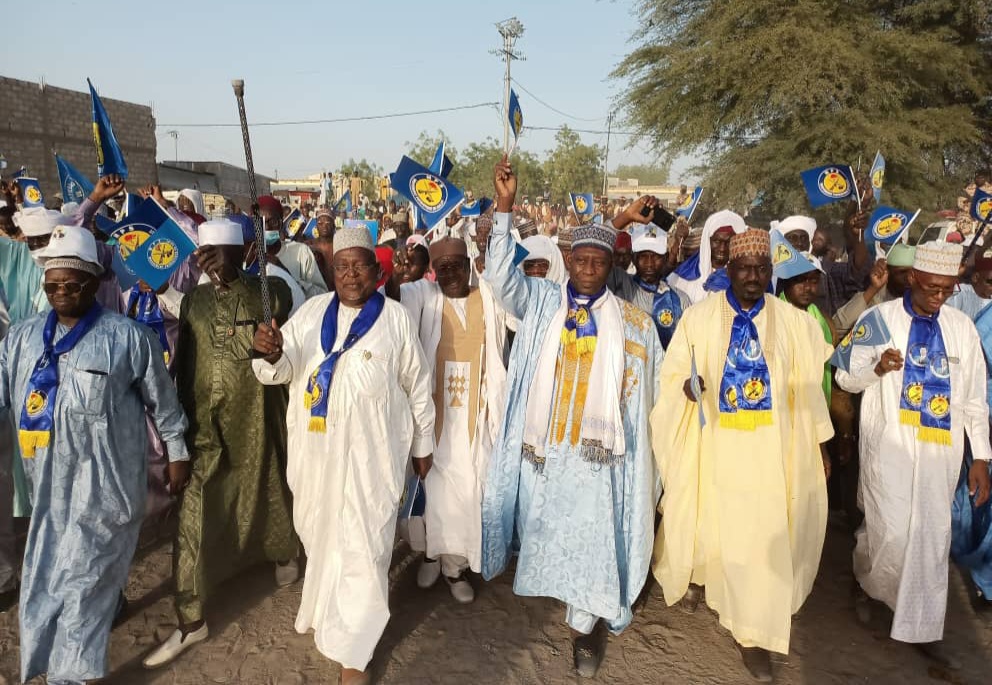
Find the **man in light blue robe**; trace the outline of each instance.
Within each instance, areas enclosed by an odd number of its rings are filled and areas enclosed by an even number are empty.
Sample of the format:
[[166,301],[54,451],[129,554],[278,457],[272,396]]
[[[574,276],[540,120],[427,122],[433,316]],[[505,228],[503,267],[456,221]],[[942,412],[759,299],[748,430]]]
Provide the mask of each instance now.
[[[13,526],[13,485],[11,469],[12,455],[10,436],[11,430],[6,411],[0,411],[0,613],[6,611],[16,600],[17,575],[16,570],[16,547]],[[0,342],[5,338],[9,327],[9,316],[5,294],[0,285]]]
[[[20,597],[21,678],[25,681],[47,672],[49,685],[86,682],[106,675],[109,635],[120,593],[125,584],[144,513],[146,492],[146,407],[170,453],[169,473],[175,491],[184,483],[188,472],[188,455],[183,436],[187,425],[157,340],[147,327],[101,308],[95,299],[101,268],[93,236],[86,229],[59,226],[43,254],[46,290],[53,309],[14,326],[0,346],[0,412],[11,411],[18,419],[19,435],[33,512],[26,543]],[[56,369],[55,386],[41,375],[54,364]]]
[[[575,665],[581,676],[592,677],[601,662],[605,640],[603,625],[616,635],[632,622],[632,606],[645,583],[653,547],[653,521],[660,490],[648,433],[648,419],[656,397],[663,351],[649,316],[605,290],[615,230],[596,224],[574,229],[567,285],[526,276],[513,266],[514,246],[509,233],[516,180],[505,160],[496,169],[497,209],[484,275],[507,312],[520,320],[509,363],[507,412],[491,459],[484,488],[482,574],[488,580],[504,571],[519,540],[519,556],[513,590],[519,595],[556,597],[567,605],[567,621],[575,633]],[[562,369],[576,363],[576,354],[563,339],[590,342],[582,328],[594,321],[593,364],[569,379]],[[582,390],[584,377],[589,379],[587,396]]]

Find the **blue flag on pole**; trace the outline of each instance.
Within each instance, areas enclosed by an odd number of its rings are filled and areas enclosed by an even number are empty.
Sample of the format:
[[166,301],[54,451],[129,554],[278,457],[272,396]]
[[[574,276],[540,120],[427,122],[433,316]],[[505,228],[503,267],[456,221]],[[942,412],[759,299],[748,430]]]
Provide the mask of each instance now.
[[832,365],[844,371],[849,371],[851,354],[855,345],[876,346],[885,344],[890,341],[891,335],[877,308],[873,308],[864,313],[852,330],[844,337],[829,360]]
[[676,215],[685,217],[687,220],[691,220],[693,214],[700,200],[703,191],[703,187],[698,186],[693,189],[691,194],[684,199],[682,203],[675,211]]
[[419,211],[426,225],[432,227],[444,218],[462,203],[464,195],[460,189],[408,157],[404,156],[392,177],[393,187],[397,192],[407,198]]
[[102,177],[113,174],[119,175],[126,180],[128,176],[128,169],[120,146],[113,131],[110,119],[98,95],[91,82],[87,79],[90,90],[92,102],[93,130],[95,146],[97,151],[98,177]]
[[770,231],[770,242],[773,273],[778,280],[786,280],[816,270],[815,266],[790,243],[776,228]]
[[38,179],[22,176],[15,179],[22,192],[24,208],[45,207],[44,198]]
[[152,235],[162,226],[174,222],[166,210],[159,205],[153,198],[147,198],[125,218],[110,227],[109,236],[116,241],[122,256],[125,260]]
[[919,210],[914,214],[888,206],[879,206],[873,212],[868,223],[868,229],[871,240],[879,242],[885,245],[891,245],[897,242],[906,232],[919,214]]
[[294,239],[301,240],[315,239],[318,237],[317,232],[317,218],[314,217],[309,219],[299,235],[293,237]]
[[523,116],[518,97],[515,92],[511,89],[507,116],[508,116],[510,127],[515,139],[519,138],[523,128]]
[[815,208],[834,202],[858,196],[853,171],[849,165],[838,165],[830,164],[801,172],[801,177],[805,187],[811,206]]
[[142,197],[136,194],[126,193],[124,201],[122,205],[121,214],[121,219],[125,218],[140,207],[144,200]]
[[881,194],[884,181],[886,165],[885,159],[878,150],[875,157],[870,172],[870,180],[874,197],[876,204],[880,201]]
[[298,209],[294,209],[284,220],[283,225],[287,236],[292,237],[306,224],[302,212]]
[[177,223],[167,216],[166,221],[159,225],[156,231],[131,253],[124,261],[125,265],[140,279],[146,282],[151,288],[156,290],[166,283],[169,277],[197,247]]
[[976,188],[971,205],[970,212],[973,219],[980,222],[992,222],[992,193]]
[[577,217],[585,216],[592,214],[595,208],[594,201],[594,197],[592,193],[576,194],[578,193],[570,193],[570,197],[572,208]]
[[339,211],[342,207],[342,202],[344,205],[344,211],[347,213],[351,213],[353,209],[350,189],[345,191],[345,192],[337,202],[334,207],[334,211]]
[[443,178],[447,178],[454,166],[453,162],[446,156],[445,149],[445,142],[441,140],[429,168],[431,172]]
[[55,156],[63,199],[65,203],[74,202],[80,204],[91,194],[95,186],[66,160],[57,154]]

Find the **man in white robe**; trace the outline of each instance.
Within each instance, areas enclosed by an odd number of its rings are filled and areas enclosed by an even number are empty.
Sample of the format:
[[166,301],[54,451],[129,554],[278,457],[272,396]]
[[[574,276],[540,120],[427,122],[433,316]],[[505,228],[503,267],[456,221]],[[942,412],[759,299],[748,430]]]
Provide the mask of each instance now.
[[474,601],[474,591],[464,572],[468,569],[478,573],[481,569],[481,509],[483,480],[504,411],[506,371],[503,363],[506,334],[505,315],[492,296],[483,294],[489,284],[470,289],[471,264],[465,240],[445,237],[430,244],[430,255],[437,282],[425,279],[401,285],[401,301],[419,328],[420,340],[434,377],[435,425],[436,448],[433,467],[425,482],[426,554],[418,574],[418,585],[426,590],[443,574],[454,598],[462,604]]
[[375,290],[381,273],[368,230],[357,228],[337,231],[333,265],[337,292],[310,299],[282,329],[260,325],[253,346],[265,358],[252,361],[256,376],[265,384],[289,384],[287,477],[294,497],[294,523],[309,559],[295,628],[301,633],[314,630],[318,651],[342,665],[342,682],[348,685],[369,683],[366,668],[388,620],[388,574],[399,507],[411,455],[415,472],[423,479],[429,474],[434,446],[434,405],[431,399],[430,371],[408,313]]
[[850,392],[862,392],[860,447],[860,491],[865,520],[855,536],[854,571],[864,595],[857,602],[859,620],[870,621],[868,596],[885,603],[895,612],[890,634],[893,639],[915,644],[924,655],[944,667],[956,667],[956,660],[942,645],[947,598],[952,503],[961,468],[965,433],[970,438],[975,461],[969,475],[969,489],[977,507],[988,499],[990,447],[985,365],[979,336],[972,321],[957,309],[942,306],[955,290],[962,246],[934,241],[918,246],[906,296],[880,305],[862,316],[855,330],[871,315],[881,319],[890,336],[876,345],[854,344],[848,371],[837,370],[837,383]]

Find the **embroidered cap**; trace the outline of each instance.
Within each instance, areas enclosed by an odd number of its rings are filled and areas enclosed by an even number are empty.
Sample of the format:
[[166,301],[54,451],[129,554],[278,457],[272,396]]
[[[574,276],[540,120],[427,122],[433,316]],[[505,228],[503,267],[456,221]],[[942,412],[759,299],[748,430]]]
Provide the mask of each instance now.
[[374,247],[369,230],[363,226],[344,228],[335,232],[334,241],[334,251],[337,252],[353,248],[363,248],[374,254]]
[[53,269],[67,268],[82,271],[98,277],[104,270],[99,259],[95,238],[89,230],[74,226],[57,226],[53,232],[49,244],[37,255],[46,271]]
[[571,233],[571,249],[574,250],[580,247],[596,247],[606,251],[612,254],[616,240],[617,231],[613,228],[604,224],[593,223],[580,226],[573,229]]
[[932,241],[917,246],[913,266],[915,270],[931,274],[957,277],[963,256],[963,245],[941,241]]
[[747,230],[732,237],[730,243],[730,260],[751,256],[763,256],[771,258],[770,236],[769,232],[760,229],[748,228]]

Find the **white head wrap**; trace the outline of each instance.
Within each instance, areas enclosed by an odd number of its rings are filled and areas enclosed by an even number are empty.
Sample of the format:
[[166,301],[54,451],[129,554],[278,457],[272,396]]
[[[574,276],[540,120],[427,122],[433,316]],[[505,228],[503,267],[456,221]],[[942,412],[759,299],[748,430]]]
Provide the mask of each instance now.
[[699,259],[700,276],[704,282],[713,271],[710,241],[711,237],[720,229],[729,226],[736,235],[745,232],[747,228],[745,221],[740,215],[729,210],[721,210],[709,216],[704,224],[700,240]]
[[[545,279],[560,284],[564,284],[568,277],[561,253],[551,238],[543,235],[534,235],[524,239],[520,244],[529,253],[523,261],[536,260],[545,260],[549,262],[549,269]],[[521,262],[520,269],[524,266]]]
[[52,233],[55,227],[67,224],[69,219],[59,211],[46,209],[42,207],[33,207],[16,212],[13,217],[14,222],[25,236],[30,237],[44,236]]
[[202,193],[200,191],[193,189],[184,189],[180,191],[179,196],[185,197],[190,200],[194,207],[194,211],[202,216],[205,216],[205,206]]
[[817,227],[815,219],[805,216],[799,215],[795,215],[786,218],[779,222],[777,228],[783,236],[787,236],[788,233],[799,230],[804,231],[808,236],[811,242]]
[[226,218],[221,218],[204,222],[198,228],[198,241],[200,245],[213,245],[220,246],[233,245],[240,246],[244,244],[244,237],[241,225]]

